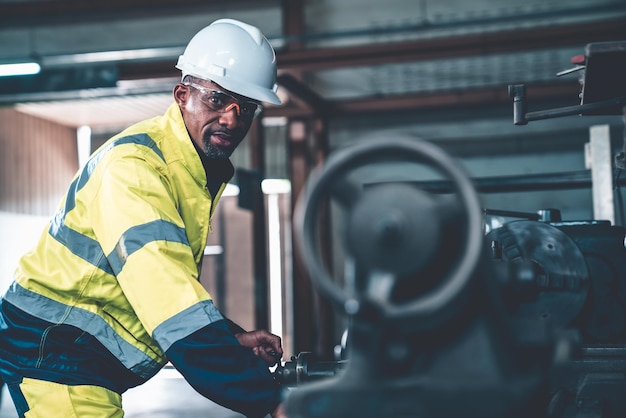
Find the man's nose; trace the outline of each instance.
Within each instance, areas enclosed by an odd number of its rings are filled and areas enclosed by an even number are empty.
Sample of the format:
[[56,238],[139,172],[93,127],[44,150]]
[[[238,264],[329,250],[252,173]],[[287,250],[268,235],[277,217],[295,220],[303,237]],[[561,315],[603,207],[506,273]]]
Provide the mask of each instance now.
[[221,124],[233,130],[237,125],[238,121],[239,109],[239,104],[233,103],[227,107],[226,107],[224,112],[220,114],[220,124]]

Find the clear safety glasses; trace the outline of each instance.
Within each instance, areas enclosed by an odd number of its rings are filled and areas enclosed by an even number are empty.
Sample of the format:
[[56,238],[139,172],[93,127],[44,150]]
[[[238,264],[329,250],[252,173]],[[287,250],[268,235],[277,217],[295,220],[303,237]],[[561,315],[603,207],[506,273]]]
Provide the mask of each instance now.
[[251,101],[239,100],[227,93],[202,86],[195,83],[183,83],[186,85],[194,88],[201,92],[200,100],[212,110],[221,113],[225,113],[234,108],[239,117],[248,119],[252,119],[255,117],[262,111],[263,107],[258,103]]

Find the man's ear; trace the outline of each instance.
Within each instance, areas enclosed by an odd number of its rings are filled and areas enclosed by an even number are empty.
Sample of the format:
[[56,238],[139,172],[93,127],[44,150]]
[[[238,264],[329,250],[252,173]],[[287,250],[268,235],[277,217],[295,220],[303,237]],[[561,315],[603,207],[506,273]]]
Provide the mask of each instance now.
[[174,99],[181,108],[185,107],[188,101],[190,93],[189,87],[181,83],[179,83],[174,86],[173,93]]

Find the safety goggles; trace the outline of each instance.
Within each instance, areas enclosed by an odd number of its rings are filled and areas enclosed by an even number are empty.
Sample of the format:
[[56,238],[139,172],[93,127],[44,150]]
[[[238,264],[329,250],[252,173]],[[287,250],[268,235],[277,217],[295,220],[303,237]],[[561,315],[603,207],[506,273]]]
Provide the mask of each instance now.
[[221,91],[208,88],[195,83],[183,83],[186,85],[195,88],[201,93],[200,100],[208,107],[212,110],[222,114],[228,112],[234,108],[238,116],[247,119],[252,119],[255,117],[262,111],[263,107],[258,103],[251,101],[240,100],[229,94]]

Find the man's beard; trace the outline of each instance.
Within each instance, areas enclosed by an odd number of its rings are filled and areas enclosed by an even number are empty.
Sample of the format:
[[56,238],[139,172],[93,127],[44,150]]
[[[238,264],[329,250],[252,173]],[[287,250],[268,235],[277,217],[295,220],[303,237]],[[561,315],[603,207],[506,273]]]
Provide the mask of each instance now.
[[224,148],[216,146],[210,143],[210,139],[204,141],[204,153],[208,158],[217,159],[228,159],[232,154],[234,150],[232,147]]

